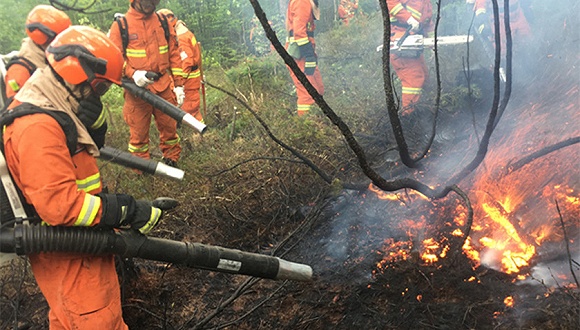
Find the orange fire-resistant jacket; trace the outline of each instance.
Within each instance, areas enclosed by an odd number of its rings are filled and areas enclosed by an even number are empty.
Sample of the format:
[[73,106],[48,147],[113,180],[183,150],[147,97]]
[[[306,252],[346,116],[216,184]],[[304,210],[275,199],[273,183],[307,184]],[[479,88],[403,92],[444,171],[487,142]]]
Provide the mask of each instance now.
[[[302,46],[311,43],[314,50],[316,45],[314,37],[314,32],[316,28],[315,22],[314,9],[311,0],[290,0],[287,11],[286,26],[289,37],[285,47],[288,48],[290,42],[296,42],[297,45]],[[307,113],[315,102],[301,83],[290,69],[290,74],[296,88],[297,96],[297,112],[299,116]],[[324,94],[324,87],[318,66],[317,65],[314,74],[307,77],[310,82],[320,95]],[[305,58],[294,59],[299,68],[304,72],[305,62]]]
[[5,78],[6,88],[6,97],[10,98],[16,94],[37,68],[42,68],[46,66],[46,59],[44,50],[29,38],[24,38],[17,56],[19,60],[12,62],[12,63],[6,72]]
[[[414,106],[419,100],[423,90],[423,86],[428,76],[428,70],[422,53],[416,57],[402,57],[391,52],[390,58],[391,64],[401,82],[402,87],[401,100],[402,113],[406,115],[414,111]],[[391,40],[397,40],[401,38],[409,26],[406,21],[412,16],[421,23],[422,29],[421,33],[426,35],[433,30],[431,19],[432,17],[432,6],[430,0],[387,0],[387,5],[389,12],[391,27]]]
[[185,100],[181,107],[185,111],[189,113],[199,120],[202,121],[202,116],[200,112],[200,96],[199,92],[201,85],[201,71],[202,59],[201,48],[194,34],[186,26],[180,19],[176,24],[175,28],[177,35],[181,52],[183,75],[185,80],[184,84]]
[[[530,36],[531,32],[531,29],[522,9],[521,4],[519,0],[510,0],[509,4],[510,12],[510,27],[513,38]],[[489,14],[490,20],[489,24],[493,31],[494,26],[493,21],[493,12],[491,0],[476,0],[474,6],[474,10],[476,14],[480,14],[485,13]],[[504,0],[498,0],[498,7],[500,27],[500,32],[502,36],[502,41],[505,41],[504,34],[505,36],[504,28]]]
[[[33,114],[16,118],[13,123],[5,128],[4,137],[5,155],[9,170],[16,184],[20,188],[27,203],[33,205],[40,218],[47,224],[53,226],[94,226],[100,222],[102,211],[100,198],[93,195],[103,190],[97,161],[89,152],[92,143],[86,139],[88,145],[79,144],[76,152],[72,157],[67,146],[65,132],[55,119],[46,114]],[[50,307],[49,315],[50,329],[127,329],[122,317],[119,285],[112,255],[95,256],[67,253],[40,253],[29,255],[31,267],[37,282]],[[47,67],[36,71],[9,106],[14,109],[24,101],[52,111],[63,111],[74,117],[74,110],[78,105],[63,86],[59,84]],[[80,134],[84,136],[85,132],[81,130]]]
[[[125,16],[127,21],[129,41],[126,50],[124,76],[131,78],[136,70],[153,71],[164,75],[158,81],[148,86],[151,91],[161,92],[168,88],[171,84],[171,73],[176,86],[183,86],[182,68],[178,44],[174,28],[169,24],[170,37],[168,42],[165,37],[165,33],[160,21],[155,13],[148,16],[130,7]],[[117,22],[113,22],[110,29],[110,38],[119,49],[123,49],[122,40]]]
[[[173,89],[174,86],[183,86],[182,66],[179,49],[174,27],[168,23],[170,34],[169,43],[165,37],[165,33],[158,16],[154,13],[148,16],[130,7],[125,15],[128,31],[128,44],[126,50],[124,76],[131,78],[136,70],[154,71],[162,75],[158,80],[145,88],[160,96],[176,106],[177,102]],[[149,146],[149,130],[152,116],[153,114],[160,136],[160,147],[164,158],[177,161],[181,152],[176,121],[169,116],[142,100],[137,98],[129,93],[125,93],[125,102],[123,108],[124,118],[130,128],[130,137],[128,150],[135,155],[146,159],[150,159]],[[110,39],[122,50],[122,40],[117,22],[113,22],[110,29]]]

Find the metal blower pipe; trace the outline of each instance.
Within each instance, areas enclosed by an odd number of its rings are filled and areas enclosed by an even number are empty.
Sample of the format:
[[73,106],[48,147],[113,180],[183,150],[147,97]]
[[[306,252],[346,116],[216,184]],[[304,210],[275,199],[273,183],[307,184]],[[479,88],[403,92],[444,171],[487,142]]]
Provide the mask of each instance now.
[[189,126],[197,130],[200,134],[204,133],[207,127],[206,125],[199,121],[193,116],[174,105],[157,95],[144,88],[139,87],[131,80],[123,77],[121,86],[135,96],[147,102],[164,113],[168,115],[179,123],[183,122]]
[[127,167],[137,169],[149,174],[164,176],[173,179],[182,180],[184,176],[184,171],[180,169],[166,165],[164,163],[148,159],[144,159],[133,155],[128,152],[125,152],[108,146],[104,146],[99,150],[100,154],[99,158],[108,161]]
[[12,228],[0,229],[0,252],[15,252],[20,255],[42,252],[68,252],[94,254],[116,254],[122,257],[134,257],[183,265],[193,268],[279,280],[308,281],[312,279],[312,268],[308,265],[291,262],[275,257],[226,248],[195,243],[190,243],[150,237],[140,234],[132,230],[125,230],[117,232],[108,230],[100,230],[88,227],[55,227],[35,225],[23,225],[19,224]]

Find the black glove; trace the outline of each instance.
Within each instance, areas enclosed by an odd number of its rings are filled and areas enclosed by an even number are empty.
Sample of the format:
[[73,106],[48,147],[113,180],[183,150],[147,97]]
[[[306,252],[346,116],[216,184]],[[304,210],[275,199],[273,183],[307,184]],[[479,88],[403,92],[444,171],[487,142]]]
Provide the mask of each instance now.
[[313,75],[317,66],[317,58],[314,51],[312,44],[309,42],[305,44],[300,46],[299,46],[301,57],[305,58],[305,64],[304,73],[307,75]]
[[304,71],[305,75],[309,76],[314,74],[317,66],[317,59],[314,55],[314,57],[306,57],[305,62],[305,67]]
[[78,108],[77,116],[84,125],[88,130],[96,130],[100,128],[105,124],[106,120],[105,113],[101,110],[103,110],[103,106],[99,96],[92,94],[81,101]]
[[108,127],[106,121],[101,127],[95,130],[89,129],[88,131],[91,137],[95,143],[98,149],[100,149],[104,146],[105,142],[106,135],[107,129]]
[[124,194],[110,194],[100,193],[96,195],[101,198],[103,211],[99,226],[109,229],[112,228],[119,228],[124,226],[128,226],[138,231],[142,234],[147,234],[152,230],[161,218],[162,214],[162,209],[152,206],[151,202],[142,200],[136,201],[132,196]]

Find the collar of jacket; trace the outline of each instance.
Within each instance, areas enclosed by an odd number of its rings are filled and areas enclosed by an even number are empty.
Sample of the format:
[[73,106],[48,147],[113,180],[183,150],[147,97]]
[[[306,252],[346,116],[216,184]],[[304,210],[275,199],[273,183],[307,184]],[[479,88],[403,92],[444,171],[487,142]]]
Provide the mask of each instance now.
[[175,30],[177,35],[180,35],[185,33],[189,31],[184,22],[180,20],[178,20],[175,26]]
[[[37,106],[47,110],[65,112],[73,119],[78,133],[78,143],[85,146],[89,152],[95,157],[99,155],[98,149],[84,125],[78,118],[76,114],[79,105],[74,98],[58,80],[51,71],[50,67],[48,66],[36,70],[26,83],[26,88],[23,88],[14,98],[22,103],[26,102]],[[80,94],[81,90],[80,85],[68,85],[72,92]]]
[[46,64],[46,58],[45,51],[31,39],[27,37],[23,39],[21,47],[17,56],[25,58],[30,61],[38,68],[44,67]]

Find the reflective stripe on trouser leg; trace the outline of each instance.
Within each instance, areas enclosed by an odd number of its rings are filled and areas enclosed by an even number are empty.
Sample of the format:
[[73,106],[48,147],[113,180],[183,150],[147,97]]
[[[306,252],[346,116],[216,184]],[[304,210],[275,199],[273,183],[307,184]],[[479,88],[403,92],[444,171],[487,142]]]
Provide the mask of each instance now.
[[149,148],[149,137],[151,120],[151,116],[153,112],[153,107],[148,103],[126,92],[125,95],[125,103],[123,107],[123,115],[125,121],[129,127],[130,135],[128,151],[137,156],[146,159],[150,159]]
[[[177,162],[180,157],[181,149],[179,137],[177,133],[177,123],[174,119],[157,109],[153,109],[153,114],[156,125],[159,132],[160,140],[160,146],[163,156],[163,158],[172,160]],[[176,105],[175,93],[169,88],[158,95],[173,104]]]
[[[297,109],[303,105],[311,105],[315,103],[314,99],[310,95],[306,89],[302,84],[295,76],[292,71],[288,68],[292,79],[296,88],[297,98]],[[306,76],[310,82],[320,95],[324,95],[324,86],[320,72],[317,66],[314,73],[314,74],[310,76]],[[304,70],[305,63],[305,59],[299,59],[295,60],[300,70]]]
[[404,112],[408,114],[414,111],[414,104],[418,102],[421,96],[423,85],[428,75],[428,70],[425,63],[423,55],[416,58],[406,58],[391,54],[391,63],[401,83],[402,88],[401,105]]
[[310,110],[312,106],[311,104],[297,104],[297,112],[298,116],[301,116],[306,114],[309,113]]

